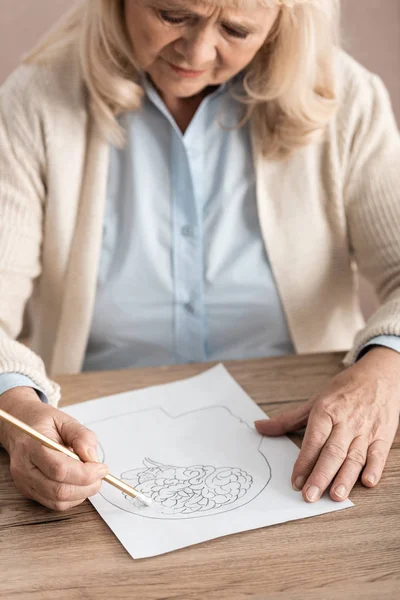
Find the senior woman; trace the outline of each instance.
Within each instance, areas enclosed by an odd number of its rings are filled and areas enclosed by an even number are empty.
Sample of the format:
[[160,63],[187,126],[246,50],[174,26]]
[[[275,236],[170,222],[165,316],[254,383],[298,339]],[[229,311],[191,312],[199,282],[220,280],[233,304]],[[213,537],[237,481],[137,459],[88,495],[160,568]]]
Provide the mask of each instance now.
[[[0,93],[0,317],[0,406],[44,433],[73,448],[85,462],[80,464],[41,446],[3,424],[0,439],[10,455],[11,470],[16,486],[28,497],[57,510],[68,509],[97,492],[107,468],[96,463],[96,436],[56,408],[61,393],[51,378],[54,373],[346,349],[345,370],[303,406],[256,425],[261,434],[276,435],[306,427],[302,449],[293,471],[292,483],[308,502],[317,501],[328,487],[334,501],[346,499],[361,473],[364,486],[377,485],[398,426],[400,407],[400,202],[400,142],[387,94],[381,82],[339,49],[338,4],[333,0],[85,0],[58,26],[3,86]],[[357,268],[369,278],[380,296],[381,307],[365,326],[357,302]],[[24,344],[18,341],[24,323]]]

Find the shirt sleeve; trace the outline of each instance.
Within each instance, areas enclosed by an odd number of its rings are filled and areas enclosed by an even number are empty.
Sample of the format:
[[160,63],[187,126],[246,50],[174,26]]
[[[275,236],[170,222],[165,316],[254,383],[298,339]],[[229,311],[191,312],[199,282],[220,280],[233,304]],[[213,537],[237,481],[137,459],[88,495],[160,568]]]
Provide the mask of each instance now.
[[34,389],[37,393],[41,401],[47,404],[48,400],[46,396],[42,390],[28,377],[24,375],[17,373],[5,373],[0,375],[0,395],[9,390],[18,387],[30,387]]
[[398,352],[400,353],[400,336],[390,335],[381,335],[375,337],[370,340],[363,346],[358,355],[357,360],[361,358],[365,354],[374,346],[383,346]]

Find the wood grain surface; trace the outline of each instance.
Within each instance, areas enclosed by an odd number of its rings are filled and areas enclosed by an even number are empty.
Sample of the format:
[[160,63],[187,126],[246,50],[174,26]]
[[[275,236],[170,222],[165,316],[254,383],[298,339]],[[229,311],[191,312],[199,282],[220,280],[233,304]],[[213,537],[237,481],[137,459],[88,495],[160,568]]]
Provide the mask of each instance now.
[[[9,600],[25,599],[34,600],[129,600],[138,598],[146,600],[238,599],[317,600],[343,599],[392,600],[400,597],[400,438],[398,434],[380,486],[370,491],[358,483],[351,496],[357,506],[347,510],[225,537],[158,557],[135,561],[127,553],[88,501],[67,513],[55,513],[20,496],[10,478],[8,455],[0,449],[0,597]],[[341,369],[341,354],[322,355],[230,362],[224,365],[256,402],[270,415],[309,398],[331,377]],[[191,365],[62,376],[58,378],[63,390],[63,406],[106,395],[181,379],[205,371],[211,364]]]

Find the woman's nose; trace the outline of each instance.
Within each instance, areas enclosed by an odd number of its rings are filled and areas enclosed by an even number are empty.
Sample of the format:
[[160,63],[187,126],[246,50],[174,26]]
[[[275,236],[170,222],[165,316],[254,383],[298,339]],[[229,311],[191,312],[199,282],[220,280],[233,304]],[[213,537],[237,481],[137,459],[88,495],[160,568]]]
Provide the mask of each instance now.
[[217,56],[216,39],[212,32],[200,31],[188,35],[184,38],[180,40],[180,43],[177,49],[184,58],[187,67],[200,70],[209,66],[214,62]]

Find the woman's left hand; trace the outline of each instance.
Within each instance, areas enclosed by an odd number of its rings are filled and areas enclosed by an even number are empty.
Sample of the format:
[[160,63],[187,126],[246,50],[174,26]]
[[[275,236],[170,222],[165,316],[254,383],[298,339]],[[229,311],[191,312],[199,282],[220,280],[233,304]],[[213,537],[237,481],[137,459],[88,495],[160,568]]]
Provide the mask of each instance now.
[[270,419],[256,422],[257,430],[264,435],[277,436],[306,427],[306,431],[299,456],[294,466],[291,483],[296,490],[302,490],[304,499],[309,502],[317,501],[331,483],[330,497],[337,502],[347,498],[362,472],[362,483],[368,487],[374,487],[380,479],[399,424],[400,404],[400,354],[388,348],[377,346],[367,352],[359,361],[336,376],[323,391],[319,393],[304,405],[288,411]]

